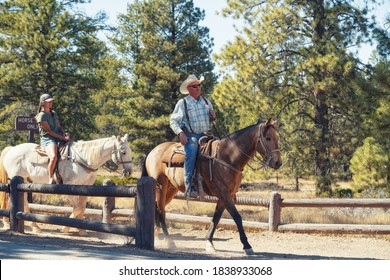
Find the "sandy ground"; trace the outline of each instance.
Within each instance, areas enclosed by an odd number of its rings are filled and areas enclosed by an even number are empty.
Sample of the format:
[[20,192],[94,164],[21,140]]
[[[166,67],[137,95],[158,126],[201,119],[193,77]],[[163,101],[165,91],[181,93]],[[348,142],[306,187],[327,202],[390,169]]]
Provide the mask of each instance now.
[[135,241],[121,236],[93,232],[89,232],[89,237],[79,237],[75,229],[68,234],[62,233],[59,227],[41,224],[43,231],[38,234],[32,232],[30,228],[26,226],[26,231],[23,235],[11,233],[5,229],[0,229],[0,259],[133,259],[242,259],[287,260],[291,259],[304,260],[330,259],[335,260],[368,260],[379,259],[390,260],[390,241],[389,236],[361,236],[289,233],[247,232],[248,239],[255,251],[254,255],[246,256],[243,252],[237,231],[219,229],[215,234],[214,243],[217,253],[206,253],[205,248],[206,243],[205,238],[207,229],[170,229],[171,236],[177,248],[170,248],[165,240],[155,239],[155,251],[143,250],[136,248],[131,244]]

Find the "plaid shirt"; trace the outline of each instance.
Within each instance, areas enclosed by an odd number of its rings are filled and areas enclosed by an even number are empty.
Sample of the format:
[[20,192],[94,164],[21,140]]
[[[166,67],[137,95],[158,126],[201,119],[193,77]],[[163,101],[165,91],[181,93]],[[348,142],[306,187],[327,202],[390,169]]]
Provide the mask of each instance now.
[[[170,126],[174,133],[178,134],[183,131],[181,127],[186,126],[190,133],[200,134],[210,129],[209,114],[209,110],[213,108],[211,102],[207,99],[208,106],[202,96],[197,100],[192,97],[193,96],[188,95],[183,99],[180,99],[177,103],[173,112],[170,118]],[[188,123],[185,110],[184,100],[185,98],[187,105],[187,109],[191,127]]]

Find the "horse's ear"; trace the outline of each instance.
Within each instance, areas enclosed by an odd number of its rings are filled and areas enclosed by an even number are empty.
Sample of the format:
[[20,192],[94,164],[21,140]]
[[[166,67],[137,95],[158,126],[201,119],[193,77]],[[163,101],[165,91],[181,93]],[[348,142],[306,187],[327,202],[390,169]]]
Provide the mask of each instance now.
[[280,127],[279,126],[279,124],[278,120],[274,120],[276,121],[272,121],[271,125],[275,127],[276,128]]
[[267,127],[272,124],[271,121],[272,123],[272,118],[269,118],[266,123],[265,126]]
[[127,132],[123,138],[123,141],[126,142],[128,141],[128,135]]

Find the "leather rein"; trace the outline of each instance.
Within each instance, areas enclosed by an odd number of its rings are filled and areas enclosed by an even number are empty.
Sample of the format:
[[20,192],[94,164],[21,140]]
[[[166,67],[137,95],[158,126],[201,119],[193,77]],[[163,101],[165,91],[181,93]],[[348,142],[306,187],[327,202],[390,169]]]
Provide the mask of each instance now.
[[[255,152],[253,156],[251,156],[242,150],[229,136],[229,134],[227,137],[230,141],[232,143],[237,147],[241,154],[245,155],[246,156],[251,160],[255,159],[261,164],[260,167],[255,168],[253,167],[248,163],[247,165],[253,170],[258,170],[265,167],[265,166],[269,164],[272,159],[272,153],[278,151],[280,151],[280,149],[275,149],[271,150],[266,144],[265,142],[264,131],[262,134],[262,130],[263,124],[260,124],[259,127],[257,134],[257,139],[255,147]],[[225,166],[238,173],[243,171],[236,168],[230,164],[218,158],[202,154],[202,155],[210,160],[210,164],[209,168],[210,170],[210,174],[212,174],[211,169],[211,161],[213,162],[217,162]],[[266,153],[266,155],[261,158],[256,155],[257,149],[259,143],[260,143]],[[217,149],[216,156],[218,153],[219,146],[218,144],[216,148]],[[212,176],[211,179],[212,181]]]
[[[132,163],[132,161],[123,161],[122,159],[122,155],[126,154],[123,148],[123,142],[120,146],[119,151],[120,151],[119,156],[119,160],[117,153],[118,149],[116,143],[117,142],[114,142],[114,146],[112,150],[112,155],[115,155],[115,157],[112,157],[113,162],[118,166],[121,164],[123,165],[123,168],[125,168],[124,164],[127,163]],[[82,159],[78,153],[73,149],[72,148],[72,152],[73,152],[79,157],[73,157],[67,156],[67,158],[73,160],[71,161],[75,163],[92,172],[96,172],[99,168],[95,168],[91,167],[88,163],[86,163],[84,159]],[[108,139],[107,142],[109,141]]]

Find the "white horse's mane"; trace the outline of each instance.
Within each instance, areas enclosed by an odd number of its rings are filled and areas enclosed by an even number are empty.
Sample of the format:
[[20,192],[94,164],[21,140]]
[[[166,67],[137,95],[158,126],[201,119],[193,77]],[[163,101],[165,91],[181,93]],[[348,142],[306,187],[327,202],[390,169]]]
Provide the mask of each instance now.
[[98,161],[101,156],[101,154],[104,144],[109,141],[114,139],[114,137],[107,137],[109,138],[105,138],[93,140],[83,141],[85,140],[80,140],[74,143],[72,147],[81,155],[82,155],[84,159],[88,158],[91,163],[94,163]]

